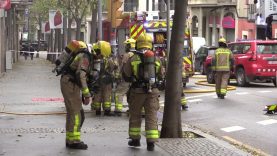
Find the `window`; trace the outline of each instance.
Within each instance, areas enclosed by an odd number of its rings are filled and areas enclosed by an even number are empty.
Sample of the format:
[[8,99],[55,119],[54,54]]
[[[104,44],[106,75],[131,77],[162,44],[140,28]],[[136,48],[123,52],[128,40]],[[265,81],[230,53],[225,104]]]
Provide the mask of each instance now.
[[139,10],[138,9],[138,0],[125,0],[124,3],[124,11],[127,12],[131,12]]
[[277,54],[277,45],[275,44],[258,44],[257,47],[257,53],[260,54]]
[[243,48],[242,53],[244,53],[248,52],[248,50],[249,50],[251,45],[250,44],[246,44],[241,46],[243,47],[242,50]]

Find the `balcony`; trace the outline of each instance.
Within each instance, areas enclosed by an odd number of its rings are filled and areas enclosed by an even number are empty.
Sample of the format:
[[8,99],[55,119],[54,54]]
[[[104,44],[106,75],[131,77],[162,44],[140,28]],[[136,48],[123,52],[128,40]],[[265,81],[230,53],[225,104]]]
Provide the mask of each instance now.
[[237,0],[217,0],[218,5],[236,5],[237,4]]

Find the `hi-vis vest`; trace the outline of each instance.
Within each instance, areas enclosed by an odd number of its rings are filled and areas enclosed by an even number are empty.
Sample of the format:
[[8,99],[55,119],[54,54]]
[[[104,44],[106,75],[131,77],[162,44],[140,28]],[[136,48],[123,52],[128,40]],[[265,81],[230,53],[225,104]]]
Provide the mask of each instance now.
[[230,61],[231,51],[229,49],[225,48],[218,48],[215,52],[215,56],[212,61],[213,61],[213,69],[216,71],[230,71]]
[[[143,70],[142,72],[143,68],[142,70],[143,66],[142,64],[143,62],[141,61],[141,57],[137,54],[134,54],[134,55],[131,62],[132,70],[134,78],[135,76],[136,81],[147,81],[144,79]],[[160,62],[156,60],[155,61],[155,74],[157,75],[159,73],[161,66]],[[155,80],[157,77],[156,75]]]

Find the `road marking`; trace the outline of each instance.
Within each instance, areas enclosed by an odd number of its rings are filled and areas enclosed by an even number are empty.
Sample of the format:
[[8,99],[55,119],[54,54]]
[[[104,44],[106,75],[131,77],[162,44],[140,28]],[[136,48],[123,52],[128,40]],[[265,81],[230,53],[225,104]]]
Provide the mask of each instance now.
[[259,91],[257,92],[264,93],[268,93],[273,91]]
[[190,99],[195,98],[203,97],[215,95],[215,93],[211,93],[209,94],[205,94],[201,95],[193,96],[186,97],[186,99]]
[[268,125],[277,123],[277,120],[271,119],[267,120],[265,120],[257,122],[256,123],[263,125]]
[[238,92],[235,94],[240,95],[245,95],[250,93],[247,92]]
[[194,99],[192,100],[188,100],[188,102],[199,102],[204,100],[201,99]]
[[240,126],[233,126],[231,127],[221,128],[222,131],[228,132],[232,132],[242,130],[246,129],[245,128]]

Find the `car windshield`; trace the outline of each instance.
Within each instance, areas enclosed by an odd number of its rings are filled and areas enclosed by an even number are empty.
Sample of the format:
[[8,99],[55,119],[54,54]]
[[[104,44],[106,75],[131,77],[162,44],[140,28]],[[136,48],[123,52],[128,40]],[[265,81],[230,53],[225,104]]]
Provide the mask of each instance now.
[[257,44],[257,53],[260,54],[277,54],[277,44]]

